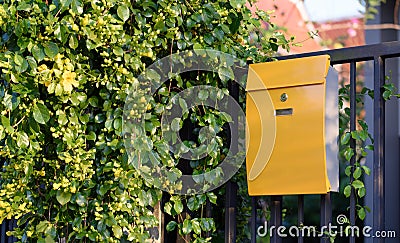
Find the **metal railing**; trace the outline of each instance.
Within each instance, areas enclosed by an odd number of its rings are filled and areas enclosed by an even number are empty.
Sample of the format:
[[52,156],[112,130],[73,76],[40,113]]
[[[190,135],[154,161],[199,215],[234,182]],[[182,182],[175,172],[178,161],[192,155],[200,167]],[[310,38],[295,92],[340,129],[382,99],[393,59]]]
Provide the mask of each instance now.
[[[385,149],[385,102],[382,96],[382,87],[385,81],[385,62],[387,58],[400,57],[400,42],[392,42],[387,43],[340,49],[316,52],[287,56],[279,57],[280,60],[327,54],[331,56],[331,65],[350,63],[350,131],[356,131],[356,66],[357,62],[368,61],[374,61],[374,67],[373,75],[374,83],[374,99],[373,104],[374,112],[373,117],[374,121],[373,132],[374,130],[373,175],[373,191],[374,195],[373,204],[373,225],[374,229],[381,230],[385,230],[385,188],[384,180],[385,158],[384,147]],[[237,213],[236,202],[237,187],[234,183],[228,182],[226,186],[225,225],[225,242],[230,243],[236,242],[236,227],[235,218]],[[328,225],[332,220],[332,207],[331,196],[329,193],[320,197],[321,210],[320,219],[321,225]],[[272,202],[271,208],[271,225],[278,226],[282,224],[282,196],[274,196],[270,198]],[[0,243],[15,242],[14,238],[6,236],[5,232],[15,227],[15,221],[6,220],[0,227]],[[251,242],[256,243],[257,216],[256,212],[257,208],[257,198],[252,196],[251,237]],[[356,199],[354,190],[352,190],[350,198],[350,224],[355,226],[356,216]],[[297,220],[299,225],[303,223],[305,218],[304,211],[304,195],[298,195],[298,213]],[[238,87],[233,86],[229,88],[232,95],[238,96]],[[271,242],[275,243],[282,242],[281,238],[275,236],[271,238]],[[384,238],[375,238],[373,242],[384,242]],[[352,139],[350,145],[353,150],[356,146],[355,141]],[[323,237],[320,242],[329,242],[329,238]],[[355,237],[350,237],[348,242],[355,243]],[[356,159],[354,155],[350,162],[353,165]],[[303,238],[299,236],[298,243],[304,242]]]
[[[356,74],[356,63],[366,61],[373,61],[373,88],[374,92],[373,109],[373,118],[374,122],[373,129],[374,146],[373,157],[373,226],[374,230],[385,230],[385,185],[384,181],[385,163],[385,101],[382,95],[382,91],[385,80],[385,64],[387,59],[396,57],[400,57],[400,42],[389,42],[378,44],[315,52],[280,57],[277,59],[282,60],[327,54],[331,57],[331,65],[343,64],[350,63],[350,132],[356,131]],[[332,205],[330,192],[325,195],[321,195],[320,204],[320,220],[321,226],[332,223]],[[282,196],[271,196],[272,203],[271,208],[271,226],[280,226],[282,223]],[[252,204],[251,233],[251,243],[256,243],[257,216],[256,211],[257,208],[256,197],[252,197]],[[349,216],[350,225],[356,225],[356,198],[354,189],[352,189],[350,197]],[[298,224],[301,225],[304,221],[304,195],[298,195]],[[271,239],[272,243],[282,242],[282,239],[275,235]],[[372,242],[385,242],[385,238],[374,238]],[[355,140],[351,138],[350,145],[352,149],[356,148]],[[355,165],[356,156],[354,154],[350,161],[350,165]],[[354,243],[356,240],[356,236],[349,236],[349,242]],[[329,242],[329,237],[322,237],[320,242]],[[298,238],[299,243],[304,242],[303,236]],[[351,176],[350,181],[355,179]]]

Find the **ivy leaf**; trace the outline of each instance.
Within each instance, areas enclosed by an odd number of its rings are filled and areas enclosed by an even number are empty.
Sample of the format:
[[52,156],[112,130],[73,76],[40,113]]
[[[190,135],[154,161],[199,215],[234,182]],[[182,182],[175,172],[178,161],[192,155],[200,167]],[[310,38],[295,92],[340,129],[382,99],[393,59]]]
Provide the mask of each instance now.
[[183,211],[183,205],[181,201],[180,200],[176,200],[178,201],[175,201],[174,205],[174,209],[178,215],[179,214]]
[[363,188],[358,189],[358,196],[361,198],[365,196],[366,195],[366,191],[365,187],[361,187]]
[[39,62],[43,60],[45,56],[45,55],[44,51],[42,47],[37,45],[35,45],[33,46],[31,51],[34,58]]
[[71,6],[72,10],[75,14],[82,14],[83,12],[82,2],[79,0],[72,0]]
[[79,43],[78,42],[78,41],[75,35],[71,35],[69,39],[69,46],[70,48],[75,49],[77,48]]
[[40,103],[38,103],[34,105],[33,110],[33,116],[36,121],[41,124],[46,124],[46,122],[48,122],[50,118],[50,114],[49,111],[46,106]]
[[45,243],[55,243],[54,239],[49,235],[48,234],[45,238]]
[[209,192],[208,194],[207,192],[207,197],[209,198],[210,202],[216,205],[217,205],[217,196],[213,193]]
[[362,166],[363,171],[364,169],[365,174],[370,175],[370,171],[371,172],[370,168],[364,165],[365,166]]
[[1,118],[1,122],[4,127],[9,133],[13,133],[14,132],[14,128],[10,125],[10,120],[6,117],[2,115]]
[[347,148],[344,152],[345,159],[348,161],[350,161],[350,160],[354,154],[354,153],[353,149],[349,148]]
[[375,150],[374,149],[374,146],[372,145],[369,145],[365,146],[365,148],[371,151]]
[[81,194],[80,193],[77,195],[76,202],[77,204],[82,207],[86,205],[86,201],[85,197]]
[[238,17],[231,13],[230,12],[229,16],[232,20],[232,22],[229,27],[230,32],[233,34],[235,34],[238,30],[240,26],[241,20],[242,19]]
[[218,68],[218,74],[220,78],[222,81],[226,81],[230,79],[233,79],[234,77],[234,75],[232,69],[228,67],[222,66]]
[[346,132],[346,133],[342,135],[341,140],[340,140],[342,145],[344,145],[348,144],[349,141],[351,137],[351,134],[348,132]]
[[182,230],[183,234],[186,234],[184,235],[189,234],[192,230],[192,224],[190,220],[189,219],[185,219],[182,226]]
[[61,5],[63,8],[67,8],[71,3],[72,0],[60,0]]
[[126,5],[122,5],[118,7],[117,12],[118,17],[125,22],[128,20],[130,12],[128,7]]
[[178,132],[180,129],[180,123],[181,119],[179,118],[174,118],[171,123],[171,130],[175,132]]
[[47,220],[39,222],[36,226],[36,232],[40,233],[44,232],[47,228],[49,224],[49,221],[45,221]]
[[86,139],[89,140],[95,141],[96,139],[96,133],[92,131],[91,131],[86,135]]
[[17,138],[17,143],[18,147],[23,148],[25,148],[29,146],[29,138],[27,134],[25,132],[21,131],[19,133],[18,131]]
[[197,220],[193,220],[192,223],[193,232],[196,234],[200,235],[201,233],[201,229],[200,224]]
[[114,236],[118,239],[120,239],[122,236],[122,228],[118,225],[114,225],[112,226],[112,230],[114,234]]
[[56,198],[58,202],[62,205],[65,205],[66,204],[70,201],[71,197],[71,193],[67,192],[56,191],[58,192],[57,193]]
[[172,213],[172,206],[171,202],[167,202],[164,207],[164,210],[167,214],[172,215],[173,211]]
[[360,207],[357,211],[358,217],[362,220],[364,220],[366,216],[365,209],[361,207],[361,209]]
[[201,89],[203,90],[200,90],[198,94],[198,98],[203,101],[205,101],[209,96],[209,94],[207,90]]
[[346,197],[350,197],[351,193],[351,187],[352,186],[348,185],[344,188],[344,194]]
[[113,53],[118,56],[123,56],[124,52],[122,48],[120,47],[116,47],[113,49]]
[[15,64],[16,64],[20,66],[23,64],[24,58],[21,56],[17,54],[14,56],[14,60]]
[[359,189],[364,187],[364,183],[362,181],[358,180],[354,180],[352,183],[352,185],[355,189]]
[[392,97],[392,92],[387,90],[383,92],[382,96],[385,101],[391,100],[390,99],[391,95]]
[[202,229],[205,231],[210,231],[212,228],[212,224],[211,226],[210,222],[208,218],[201,218],[200,224]]
[[353,177],[356,179],[359,179],[362,174],[362,171],[360,167],[356,167],[356,168],[353,173]]
[[168,231],[172,231],[176,228],[177,224],[177,222],[173,221],[171,221],[167,224],[166,229]]
[[182,113],[187,112],[188,109],[187,104],[185,100],[181,98],[179,98],[179,104],[182,110]]
[[196,201],[196,197],[192,196],[194,197],[189,198],[187,202],[187,206],[189,209],[189,210],[193,211],[199,208],[199,204],[197,200]]
[[30,56],[27,56],[26,59],[29,65],[32,70],[36,70],[37,66],[37,63],[34,57]]
[[44,50],[45,54],[50,58],[53,58],[58,54],[59,50],[59,49],[56,43],[52,42],[49,42],[44,44]]

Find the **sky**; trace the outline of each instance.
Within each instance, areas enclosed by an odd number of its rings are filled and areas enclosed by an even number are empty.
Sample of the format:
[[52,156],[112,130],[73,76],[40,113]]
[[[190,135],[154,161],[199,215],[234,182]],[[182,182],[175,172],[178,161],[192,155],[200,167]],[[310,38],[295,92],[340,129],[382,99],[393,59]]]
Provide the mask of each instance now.
[[362,17],[362,14],[359,12],[364,10],[364,7],[360,4],[358,0],[304,0],[304,4],[309,17],[311,21],[321,22],[339,20],[346,18],[358,17]]

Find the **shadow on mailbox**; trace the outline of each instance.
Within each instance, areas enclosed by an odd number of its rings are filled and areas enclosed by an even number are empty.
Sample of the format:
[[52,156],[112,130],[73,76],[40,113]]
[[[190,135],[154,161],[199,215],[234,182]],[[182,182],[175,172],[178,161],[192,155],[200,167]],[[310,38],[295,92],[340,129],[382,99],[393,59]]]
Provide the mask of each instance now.
[[317,56],[264,63],[250,64],[246,88],[247,92],[246,103],[246,140],[247,152],[246,163],[249,194],[254,195],[324,194],[330,191],[339,191],[339,169],[337,140],[339,131],[338,118],[338,76],[336,72],[330,65],[330,59],[328,55]]

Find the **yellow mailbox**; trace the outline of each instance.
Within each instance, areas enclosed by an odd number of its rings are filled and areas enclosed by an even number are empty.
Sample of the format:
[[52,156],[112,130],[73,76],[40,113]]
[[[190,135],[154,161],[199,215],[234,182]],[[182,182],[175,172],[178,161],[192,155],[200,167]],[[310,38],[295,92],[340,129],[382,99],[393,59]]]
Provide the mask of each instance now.
[[[337,103],[331,101],[337,100],[337,76],[333,75],[332,87],[328,93],[326,78],[330,69],[330,59],[328,55],[317,56],[257,64],[251,64],[248,72],[246,110],[246,140],[247,152],[246,163],[249,194],[256,195],[322,194],[338,190],[338,177],[337,146],[336,142],[338,130],[338,112]],[[328,168],[331,177],[332,187],[328,176]],[[329,149],[330,158],[326,157]],[[331,130],[327,131],[327,125]],[[329,92],[331,97],[327,98]]]

